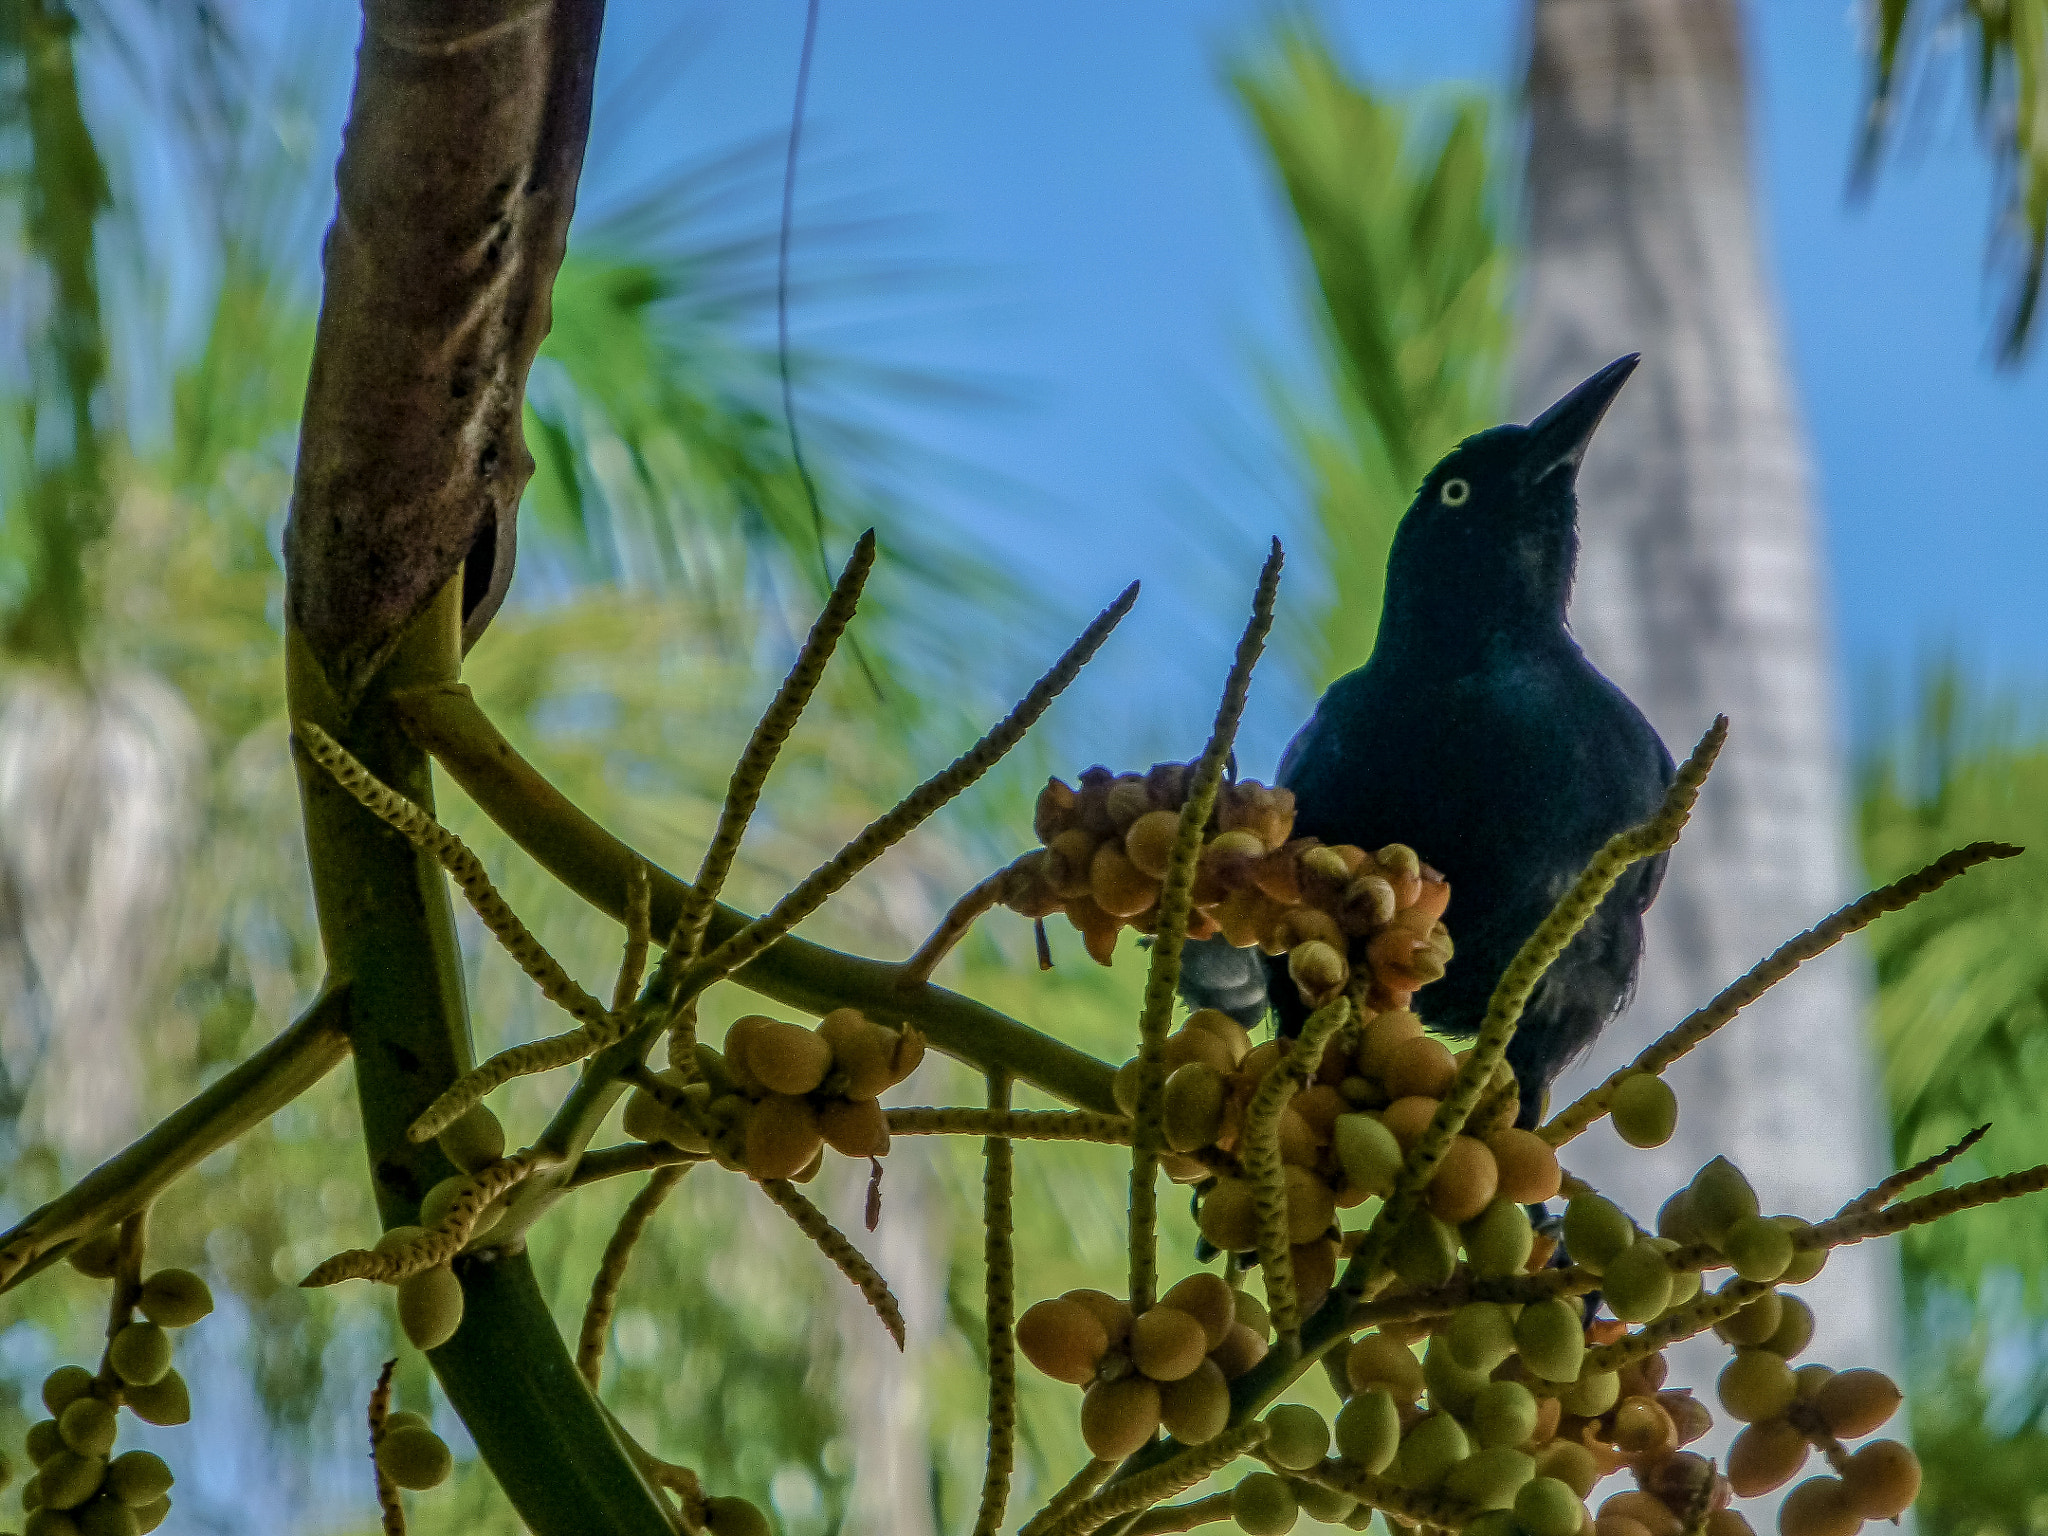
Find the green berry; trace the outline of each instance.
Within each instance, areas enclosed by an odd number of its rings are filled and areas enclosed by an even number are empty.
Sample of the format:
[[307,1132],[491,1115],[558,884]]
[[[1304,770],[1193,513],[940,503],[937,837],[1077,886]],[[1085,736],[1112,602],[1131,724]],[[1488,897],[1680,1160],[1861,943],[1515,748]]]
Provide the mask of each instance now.
[[504,1156],[506,1144],[505,1131],[496,1116],[485,1104],[477,1103],[440,1133],[438,1142],[443,1153],[459,1168],[472,1173]]
[[1516,1341],[1524,1364],[1533,1375],[1553,1383],[1569,1383],[1577,1380],[1585,1352],[1583,1325],[1577,1304],[1560,1299],[1552,1299],[1527,1305],[1515,1326]]
[[1426,1211],[1418,1209],[1397,1234],[1391,1248],[1390,1259],[1396,1275],[1411,1288],[1418,1291],[1435,1290],[1447,1283],[1455,1271],[1457,1261],[1458,1233]]
[[117,1429],[115,1411],[111,1405],[97,1397],[87,1396],[72,1401],[58,1418],[59,1431],[67,1447],[82,1456],[105,1457],[113,1445]]
[[1356,1393],[1339,1412],[1335,1426],[1335,1443],[1339,1456],[1374,1475],[1384,1472],[1394,1459],[1400,1440],[1399,1412],[1392,1395],[1382,1388],[1372,1388]]
[[1774,1336],[1782,1321],[1782,1298],[1777,1292],[1767,1292],[1715,1325],[1714,1331],[1724,1342],[1741,1347],[1761,1346]]
[[1811,1341],[1815,1327],[1815,1317],[1810,1307],[1798,1297],[1781,1296],[1782,1315],[1779,1327],[1762,1346],[1783,1358],[1790,1359],[1801,1353]]
[[1534,1458],[1510,1446],[1478,1449],[1451,1469],[1445,1478],[1444,1487],[1447,1492],[1482,1510],[1511,1510],[1517,1491],[1535,1476]]
[[39,1466],[66,1446],[58,1429],[58,1422],[53,1418],[38,1421],[31,1425],[25,1436],[26,1450],[32,1462]]
[[1740,1218],[1730,1225],[1722,1241],[1723,1252],[1741,1279],[1766,1282],[1777,1280],[1790,1265],[1794,1255],[1792,1236],[1785,1228],[1764,1217],[1752,1215]]
[[1611,1114],[1616,1130],[1630,1145],[1641,1148],[1660,1146],[1669,1140],[1674,1131],[1678,1112],[1678,1101],[1672,1089],[1656,1073],[1636,1072],[1626,1076],[1616,1090],[1612,1101]]
[[[1790,1264],[1779,1278],[1781,1283],[1787,1285],[1803,1284],[1818,1275],[1826,1263],[1829,1249],[1823,1248],[1802,1249],[1796,1248]],[[1813,1225],[1798,1216],[1780,1215],[1769,1218],[1795,1237]]]
[[139,1532],[146,1536],[160,1525],[168,1515],[172,1504],[169,1497],[165,1496],[149,1504],[136,1507],[134,1511],[137,1519]]
[[1751,1424],[1779,1417],[1793,1404],[1798,1392],[1794,1374],[1783,1358],[1767,1349],[1741,1349],[1723,1369],[1716,1386],[1722,1404],[1731,1417]]
[[189,1422],[191,1415],[189,1392],[181,1374],[173,1368],[158,1381],[146,1386],[129,1386],[124,1395],[127,1408],[145,1422],[160,1426],[178,1426]]
[[1463,1525],[1461,1536],[1524,1536],[1517,1523],[1515,1516],[1508,1510],[1486,1510],[1475,1515]]
[[1560,1393],[1560,1401],[1565,1411],[1588,1418],[1599,1417],[1615,1406],[1620,1396],[1618,1374],[1610,1371],[1584,1373]]
[[24,1525],[25,1536],[79,1536],[79,1526],[68,1514],[51,1508],[39,1508],[29,1514]]
[[378,1468],[399,1487],[414,1490],[432,1489],[446,1479],[452,1468],[452,1457],[446,1444],[432,1431],[423,1427],[405,1426],[396,1431],[388,1430],[378,1445],[375,1458]]
[[397,1306],[400,1324],[408,1339],[419,1349],[432,1350],[446,1343],[459,1329],[464,1311],[464,1297],[460,1282],[449,1267],[444,1265],[413,1274],[398,1284]]
[[1520,1203],[1498,1197],[1481,1215],[1463,1227],[1462,1236],[1473,1271],[1482,1276],[1503,1276],[1522,1272],[1533,1249],[1534,1233],[1526,1211]]
[[1337,1117],[1333,1125],[1333,1142],[1348,1188],[1383,1197],[1392,1192],[1395,1178],[1403,1165],[1404,1155],[1395,1136],[1381,1120],[1366,1114],[1346,1114]]
[[77,1242],[67,1255],[67,1260],[73,1269],[89,1278],[108,1279],[115,1275],[119,1258],[119,1236],[117,1228],[104,1228]]
[[1497,1303],[1480,1301],[1461,1306],[1452,1315],[1445,1335],[1451,1354],[1458,1365],[1466,1370],[1489,1373],[1516,1350],[1513,1323],[1506,1308]]
[[1448,1413],[1440,1412],[1418,1421],[1403,1440],[1392,1469],[1396,1481],[1407,1487],[1426,1491],[1439,1485],[1456,1464],[1464,1460],[1471,1450],[1469,1439],[1457,1420]]
[[1539,1422],[1539,1406],[1533,1393],[1522,1383],[1514,1381],[1492,1381],[1476,1394],[1469,1415],[1472,1429],[1481,1447],[1517,1447],[1529,1441],[1535,1433]]
[[1292,1484],[1301,1512],[1314,1522],[1326,1525],[1337,1525],[1347,1520],[1359,1506],[1359,1501],[1354,1497],[1341,1491],[1303,1480]]
[[1603,1275],[1602,1291],[1608,1308],[1618,1320],[1633,1323],[1646,1323],[1660,1316],[1669,1305],[1672,1291],[1672,1273],[1663,1252],[1653,1238],[1636,1242],[1609,1263]]
[[1608,1263],[1627,1250],[1635,1241],[1636,1233],[1626,1214],[1612,1202],[1597,1194],[1581,1193],[1572,1197],[1568,1203],[1564,1221],[1564,1243],[1573,1261],[1595,1273],[1602,1273]]
[[129,1322],[113,1336],[108,1347],[108,1363],[124,1383],[131,1386],[147,1386],[160,1381],[172,1366],[172,1344],[165,1330],[154,1322]]
[[1584,1520],[1585,1510],[1581,1500],[1569,1485],[1555,1478],[1539,1476],[1524,1484],[1516,1495],[1513,1508],[1517,1524],[1530,1536],[1576,1536]]
[[173,1484],[173,1474],[161,1457],[146,1450],[131,1450],[114,1459],[108,1467],[107,1486],[109,1493],[125,1505],[136,1506],[150,1504],[167,1494]]
[[1299,1505],[1293,1490],[1286,1480],[1270,1472],[1253,1472],[1241,1479],[1231,1493],[1231,1515],[1238,1526],[1250,1536],[1286,1536],[1296,1523],[1299,1513]]
[[1725,1157],[1717,1156],[1698,1170],[1689,1186],[1686,1207],[1693,1225],[1704,1240],[1719,1244],[1732,1225],[1744,1217],[1759,1214],[1758,1200],[1746,1177]]
[[102,1495],[82,1507],[74,1514],[80,1536],[139,1536],[140,1526],[135,1514],[129,1507]]
[[65,1407],[78,1398],[90,1392],[94,1381],[94,1373],[79,1365],[65,1365],[53,1370],[44,1380],[41,1391],[43,1404],[53,1417],[60,1415]]
[[1423,1362],[1423,1377],[1429,1391],[1431,1408],[1462,1414],[1468,1410],[1476,1395],[1489,1381],[1489,1371],[1468,1369],[1458,1363],[1446,1338],[1440,1335],[1431,1338],[1426,1346]]
[[1328,1453],[1331,1439],[1330,1428],[1320,1413],[1310,1406],[1284,1403],[1272,1409],[1264,1418],[1270,1432],[1264,1447],[1268,1456],[1281,1467],[1293,1471],[1302,1471],[1318,1465]]
[[43,1465],[38,1474],[42,1507],[57,1510],[70,1510],[84,1504],[99,1488],[104,1478],[107,1464],[101,1458],[82,1456],[68,1450],[60,1452]]
[[192,1271],[174,1268],[157,1271],[144,1281],[137,1302],[138,1309],[151,1321],[167,1328],[182,1328],[197,1322],[213,1310],[214,1302],[205,1280]]

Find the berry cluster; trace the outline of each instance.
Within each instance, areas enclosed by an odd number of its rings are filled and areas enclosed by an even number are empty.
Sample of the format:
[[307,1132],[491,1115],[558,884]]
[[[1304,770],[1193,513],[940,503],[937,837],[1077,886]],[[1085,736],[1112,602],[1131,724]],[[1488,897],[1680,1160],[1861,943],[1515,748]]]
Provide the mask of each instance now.
[[71,1266],[89,1277],[115,1281],[117,1317],[98,1373],[76,1364],[57,1367],[43,1382],[41,1398],[50,1416],[29,1426],[25,1448],[37,1470],[20,1492],[27,1536],[137,1536],[157,1528],[169,1514],[172,1473],[160,1457],[140,1449],[113,1455],[121,1407],[150,1425],[181,1425],[192,1417],[186,1383],[172,1365],[170,1330],[192,1325],[212,1311],[214,1301],[204,1280],[189,1270],[167,1267],[142,1278],[133,1266],[124,1271],[122,1233],[108,1228],[79,1244],[70,1255]]
[[[1405,1157],[1431,1122],[1464,1057],[1423,1033],[1421,1021],[1407,1009],[1391,1009],[1330,1041],[1312,1085],[1291,1097],[1279,1112],[1278,1145],[1284,1171],[1294,1279],[1301,1306],[1312,1308],[1330,1288],[1340,1250],[1332,1231],[1337,1212],[1389,1194]],[[1198,1221],[1204,1237],[1222,1251],[1247,1254],[1257,1246],[1258,1190],[1241,1163],[1247,1112],[1263,1081],[1284,1059],[1287,1041],[1252,1046],[1244,1029],[1219,1011],[1195,1012],[1166,1042],[1167,1079],[1162,1106],[1168,1176],[1199,1187]],[[1562,1178],[1555,1154],[1540,1136],[1513,1126],[1517,1097],[1511,1074],[1502,1067],[1472,1130],[1453,1138],[1426,1191],[1427,1217],[1411,1225],[1395,1252],[1396,1266],[1424,1284],[1444,1284],[1456,1259],[1459,1227],[1468,1227],[1480,1273],[1509,1274],[1529,1260],[1536,1240],[1521,1206],[1556,1195]],[[1135,1108],[1136,1060],[1121,1070],[1115,1087],[1122,1108]]]
[[654,1076],[655,1089],[640,1088],[629,1099],[624,1122],[628,1134],[642,1141],[665,1141],[683,1150],[715,1156],[723,1165],[762,1179],[809,1181],[820,1168],[825,1146],[852,1158],[879,1158],[889,1150],[890,1132],[878,1095],[910,1076],[922,1059],[926,1043],[915,1028],[894,1029],[872,1022],[856,1009],[842,1008],[823,1016],[814,1030],[760,1015],[741,1017],[728,1028],[723,1053],[698,1043],[691,1058],[694,1075],[674,1067]]
[[[1452,948],[1441,918],[1449,899],[1449,886],[1404,845],[1392,845],[1376,853],[1292,836],[1293,792],[1242,779],[1221,788],[1201,848],[1191,894],[1190,938],[1222,934],[1232,944],[1288,957],[1290,976],[1312,1006],[1340,994],[1361,961],[1370,973],[1374,1006],[1403,1007],[1417,988],[1442,976]],[[998,899],[1012,910],[1037,919],[1064,911],[1095,960],[1108,965],[1121,927],[1152,933],[1192,769],[1188,764],[1160,763],[1143,775],[1093,767],[1081,774],[1079,790],[1053,778],[1039,796],[1033,824],[1043,845],[1008,868]]]
[[1229,1415],[1229,1383],[1263,1359],[1269,1347],[1270,1327],[1265,1307],[1212,1272],[1197,1272],[1170,1288],[1157,1304],[1136,1315],[1128,1303],[1096,1290],[1077,1290],[1032,1306],[1016,1322],[1017,1347],[1047,1376],[1086,1387],[1081,1408],[1082,1437],[1094,1456],[1120,1460],[1148,1442],[1161,1428],[1186,1444],[1201,1444],[1222,1432]]

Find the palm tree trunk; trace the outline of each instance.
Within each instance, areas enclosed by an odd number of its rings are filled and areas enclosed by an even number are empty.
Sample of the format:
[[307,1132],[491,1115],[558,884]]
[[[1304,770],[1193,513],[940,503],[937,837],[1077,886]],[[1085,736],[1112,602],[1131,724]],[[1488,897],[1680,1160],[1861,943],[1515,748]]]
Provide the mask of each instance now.
[[[1614,355],[1640,349],[1645,361],[1596,440],[1580,478],[1583,545],[1573,627],[1586,650],[1682,754],[1719,710],[1732,716],[1733,733],[1649,916],[1646,960],[1634,1008],[1560,1090],[1560,1103],[1682,1017],[1776,945],[1846,900],[1850,878],[1834,717],[1835,683],[1806,448],[1761,251],[1750,171],[1740,18],[1735,0],[1535,0],[1529,65],[1528,286],[1515,398],[1525,417]],[[1755,1183],[1766,1209],[1821,1218],[1876,1179],[1883,1141],[1863,1015],[1867,989],[1862,955],[1838,951],[1773,992],[1672,1074],[1684,1108],[1676,1138],[1656,1152],[1630,1152],[1604,1130],[1570,1155],[1575,1169],[1649,1219],[1657,1200],[1718,1151],[1728,1153]],[[1875,1243],[1839,1253],[1808,1291],[1821,1321],[1813,1358],[1882,1366],[1893,1352],[1896,1257]]]

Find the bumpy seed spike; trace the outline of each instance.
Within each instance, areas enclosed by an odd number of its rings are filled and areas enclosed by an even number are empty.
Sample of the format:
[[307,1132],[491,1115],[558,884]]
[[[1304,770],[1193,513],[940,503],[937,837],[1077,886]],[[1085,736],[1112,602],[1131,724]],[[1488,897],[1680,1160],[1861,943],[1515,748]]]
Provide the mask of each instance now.
[[1793,1236],[1794,1247],[1803,1250],[1844,1246],[1934,1221],[1961,1210],[2014,1198],[2048,1188],[2048,1164],[2018,1171],[1935,1192],[1877,1210],[1865,1210],[1802,1229]]
[[505,1049],[461,1077],[440,1094],[406,1131],[409,1139],[418,1144],[433,1139],[495,1089],[519,1077],[539,1074],[578,1062],[613,1043],[625,1033],[633,1015],[629,1012],[607,1015],[604,1021]]
[[1293,1476],[1351,1495],[1367,1505],[1407,1520],[1451,1531],[1462,1529],[1479,1511],[1445,1493],[1406,1490],[1386,1479],[1368,1474],[1358,1465],[1331,1458],[1304,1472],[1289,1472]]
[[628,879],[626,910],[626,941],[613,993],[611,1012],[616,1015],[622,1014],[632,1002],[639,988],[651,943],[651,880],[645,861],[634,860]]
[[[1661,1351],[1674,1343],[1707,1330],[1773,1289],[1772,1283],[1732,1279],[1717,1290],[1706,1294],[1610,1344],[1587,1350],[1581,1374],[1615,1371]],[[1556,1395],[1563,1387],[1539,1381],[1531,1386],[1540,1395]]]
[[1088,1536],[1112,1519],[1142,1510],[1193,1486],[1264,1441],[1270,1432],[1263,1420],[1253,1420],[1233,1428],[1202,1445],[1185,1449],[1148,1471],[1121,1480],[1076,1505],[1045,1529],[1045,1536]]
[[1350,1001],[1342,997],[1311,1015],[1283,1062],[1276,1063],[1259,1085],[1245,1113],[1243,1163],[1255,1189],[1260,1265],[1265,1277],[1270,1317],[1276,1335],[1298,1347],[1300,1316],[1293,1275],[1286,1187],[1278,1138],[1281,1113],[1293,1096],[1312,1080],[1322,1060],[1327,1040],[1350,1019]]
[[910,988],[926,984],[939,964],[951,951],[978,918],[998,904],[1012,875],[1014,866],[1006,866],[976,884],[955,903],[931,934],[903,964],[900,976],[900,985]]
[[1020,1529],[1019,1536],[1043,1536],[1054,1522],[1094,1492],[1116,1467],[1116,1461],[1097,1458],[1086,1462],[1053,1497],[1044,1508]]
[[935,1134],[993,1136],[1025,1140],[1079,1140],[1128,1145],[1132,1135],[1131,1121],[1126,1117],[1087,1111],[1029,1111],[913,1106],[885,1110],[885,1117],[892,1135]]
[[837,644],[851,620],[876,556],[876,536],[871,528],[860,537],[822,613],[815,622],[787,676],[754,729],[731,778],[716,829],[685,898],[669,948],[692,959],[699,953],[706,924],[733,864],[768,775],[782,747],[821,680]]
[[383,1536],[406,1536],[406,1522],[399,1490],[377,1462],[376,1454],[384,1436],[396,1363],[395,1358],[384,1363],[370,1399],[368,1409],[368,1430],[376,1495],[381,1515]]
[[610,1016],[602,1004],[576,984],[497,893],[474,852],[424,810],[377,779],[369,770],[316,723],[300,720],[294,734],[311,757],[353,798],[404,836],[414,847],[436,859],[460,888],[486,926],[550,1000],[586,1025],[601,1026]]
[[[984,1139],[984,1254],[986,1277],[985,1322],[988,1363],[988,1442],[984,1481],[973,1536],[997,1536],[1006,1512],[1014,1463],[1017,1414],[1015,1319],[1015,1263],[1012,1208],[1013,1150],[1009,1140],[997,1134]],[[987,1078],[991,1114],[1007,1111],[1010,1095],[1009,1078],[996,1072]]]
[[1140,1313],[1151,1305],[1156,1289],[1157,1170],[1165,1145],[1163,1124],[1164,1046],[1178,987],[1182,951],[1192,907],[1191,894],[1203,837],[1248,695],[1251,676],[1271,627],[1284,555],[1276,538],[1260,575],[1250,619],[1238,645],[1207,744],[1191,775],[1159,899],[1157,922],[1141,1016],[1138,1087],[1133,1118],[1133,1167],[1129,1203],[1130,1303]]
[[404,1243],[383,1252],[365,1249],[348,1250],[324,1261],[299,1282],[301,1288],[317,1288],[359,1278],[395,1284],[416,1274],[449,1262],[464,1248],[483,1209],[537,1170],[557,1161],[529,1149],[487,1165],[471,1174],[439,1224]]
[[843,1234],[787,1180],[762,1180],[759,1186],[814,1242],[866,1298],[901,1351],[906,1345],[906,1330],[900,1308],[885,1279]]
[[1085,665],[1135,602],[1138,589],[1135,583],[1095,620],[1014,709],[973,747],[875,821],[765,913],[728,938],[701,963],[699,986],[733,973],[790,931],[876,858],[982,776],[1016,744]]
[[576,1357],[577,1367],[594,1392],[599,1384],[606,1337],[630,1255],[645,1227],[691,1165],[683,1164],[659,1168],[627,1207],[605,1249],[583,1314]]
[[1411,1217],[1454,1136],[1462,1129],[1512,1040],[1522,1012],[1537,985],[1629,865],[1673,846],[1685,826],[1705,779],[1727,737],[1728,719],[1720,715],[1675,776],[1659,811],[1649,821],[1610,838],[1560,902],[1524,943],[1494,990],[1479,1036],[1429,1125],[1408,1154],[1394,1191],[1368,1228],[1366,1240],[1338,1284],[1343,1293],[1358,1298],[1385,1282],[1387,1256],[1394,1236]]
[[1978,1142],[1992,1127],[1987,1123],[1975,1128],[1950,1147],[1890,1176],[1844,1205],[1836,1214],[1837,1220],[1881,1209],[1903,1192],[1960,1156]]
[[1634,1061],[1552,1119],[1540,1132],[1555,1146],[1561,1146],[1606,1114],[1619,1083],[1635,1072],[1661,1073],[1802,964],[1886,914],[1911,904],[1977,864],[2018,855],[2023,850],[2010,845],[1986,842],[1967,845],[1900,880],[1869,893],[1783,945],[1707,1004],[1643,1051]]

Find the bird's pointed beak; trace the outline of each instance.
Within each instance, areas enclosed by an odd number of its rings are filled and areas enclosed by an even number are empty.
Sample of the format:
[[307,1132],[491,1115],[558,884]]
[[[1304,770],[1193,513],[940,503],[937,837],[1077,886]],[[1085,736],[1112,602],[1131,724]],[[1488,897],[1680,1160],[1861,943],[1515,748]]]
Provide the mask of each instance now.
[[1569,477],[1576,473],[1592,435],[1616,395],[1641,360],[1638,353],[1628,354],[1598,370],[1530,422],[1520,470],[1524,482],[1532,484],[1561,469]]

